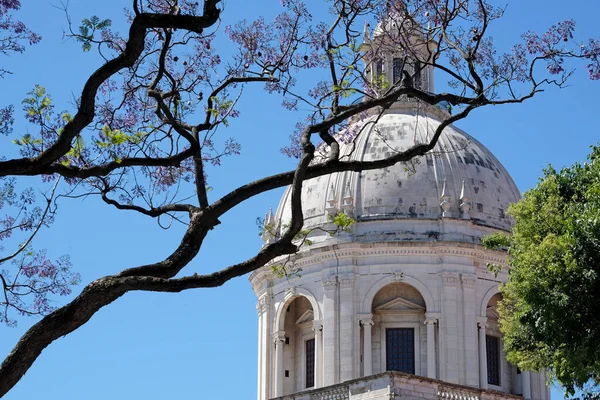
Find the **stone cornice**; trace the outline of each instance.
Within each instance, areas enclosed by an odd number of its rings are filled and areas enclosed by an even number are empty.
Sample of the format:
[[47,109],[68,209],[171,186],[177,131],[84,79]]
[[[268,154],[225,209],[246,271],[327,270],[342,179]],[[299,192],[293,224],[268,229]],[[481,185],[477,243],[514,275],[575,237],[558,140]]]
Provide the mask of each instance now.
[[506,260],[504,252],[493,251],[485,249],[482,245],[453,242],[433,243],[435,242],[419,243],[395,243],[385,242],[383,243],[370,243],[366,244],[354,243],[348,243],[335,246],[335,248],[325,247],[300,253],[296,257],[296,265],[300,267],[306,267],[338,258],[340,260],[354,257],[399,255],[406,256],[416,255],[421,256],[425,255],[440,256],[454,255],[461,256],[475,257],[483,261],[504,264]]
[[[399,260],[394,262],[384,260],[384,257],[409,257],[413,256],[448,257],[457,257],[474,258],[477,266],[477,276],[499,281],[502,281],[506,270],[506,252],[485,249],[482,245],[459,242],[401,242],[359,243],[353,242],[335,245],[312,248],[302,251],[295,255],[295,265],[305,271],[309,268],[320,264],[337,263],[341,266],[350,265],[375,265],[398,264]],[[253,272],[249,279],[256,289],[266,279],[275,279],[268,265]],[[493,275],[488,272],[486,267],[488,263],[500,264],[504,267],[497,280],[493,279]],[[374,257],[382,259],[366,264],[359,261],[367,257]]]

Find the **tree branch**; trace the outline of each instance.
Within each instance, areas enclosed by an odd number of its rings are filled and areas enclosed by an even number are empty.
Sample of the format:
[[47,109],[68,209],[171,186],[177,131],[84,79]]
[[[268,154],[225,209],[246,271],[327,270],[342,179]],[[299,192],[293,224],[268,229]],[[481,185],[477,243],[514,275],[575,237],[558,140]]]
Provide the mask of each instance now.
[[174,28],[183,29],[198,33],[202,33],[204,29],[211,26],[218,20],[220,13],[216,6],[220,0],[208,0],[204,2],[204,16],[154,14],[142,13],[135,16],[131,25],[125,51],[115,58],[107,62],[90,76],[83,88],[79,108],[71,121],[65,125],[64,129],[57,141],[36,157],[15,159],[0,162],[0,176],[15,175],[33,175],[42,173],[43,168],[56,161],[70,150],[72,141],[85,127],[91,123],[95,115],[95,98],[100,85],[120,70],[133,66],[143,51],[146,31],[150,28]]

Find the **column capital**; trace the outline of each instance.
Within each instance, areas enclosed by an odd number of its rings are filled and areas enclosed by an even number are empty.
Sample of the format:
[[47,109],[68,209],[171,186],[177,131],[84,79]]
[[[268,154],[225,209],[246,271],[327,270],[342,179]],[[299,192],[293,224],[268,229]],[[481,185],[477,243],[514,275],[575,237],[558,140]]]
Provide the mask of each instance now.
[[476,275],[465,274],[461,274],[460,278],[463,286],[465,288],[471,289],[475,288],[477,279]]
[[426,312],[425,314],[425,318],[428,319],[434,319],[439,320],[441,317],[441,313],[439,312]]
[[371,313],[357,313],[356,315],[359,325],[363,326],[363,321],[371,320],[371,325],[373,325],[373,314]]
[[272,338],[276,346],[279,343],[281,343],[285,342],[285,331],[281,331],[281,330],[272,333]]
[[372,318],[362,318],[360,321],[360,323],[363,327],[368,325],[369,326],[373,326],[374,324],[374,322]]
[[335,277],[331,277],[327,279],[325,279],[321,281],[323,289],[326,292],[330,292],[336,289],[336,281]]
[[265,312],[270,305],[271,301],[270,297],[266,294],[260,297],[257,302],[256,308],[259,316]]
[[323,328],[323,324],[321,320],[316,320],[318,321],[313,321],[313,323],[312,330],[316,332],[314,333],[318,333],[322,332]]
[[426,318],[424,322],[425,325],[433,325],[437,323],[438,321],[438,319],[436,318]]
[[342,289],[353,288],[354,286],[355,278],[354,274],[349,274],[345,275],[339,276],[340,286]]
[[458,286],[460,282],[460,276],[458,273],[450,272],[443,272],[442,275],[442,281],[444,286]]
[[479,316],[477,318],[477,325],[478,327],[483,329],[487,328],[488,324],[487,321],[487,317],[483,317]]

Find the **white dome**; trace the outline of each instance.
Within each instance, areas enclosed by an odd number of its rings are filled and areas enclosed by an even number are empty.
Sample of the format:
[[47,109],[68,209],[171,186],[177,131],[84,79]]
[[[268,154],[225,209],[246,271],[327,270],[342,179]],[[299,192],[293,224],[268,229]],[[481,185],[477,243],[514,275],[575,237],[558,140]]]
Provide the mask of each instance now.
[[[445,129],[433,151],[408,163],[402,163],[380,170],[336,173],[308,180],[303,185],[302,196],[305,225],[307,229],[329,225],[328,214],[345,211],[356,219],[353,241],[380,241],[383,233],[388,240],[444,240],[476,242],[491,229],[509,230],[512,221],[504,214],[509,204],[519,200],[520,194],[510,175],[492,153],[479,142],[461,130],[451,126]],[[440,122],[432,117],[416,114],[401,109],[387,112],[375,123],[376,115],[363,120],[364,128],[352,143],[342,145],[340,153],[343,160],[371,161],[390,156],[393,152],[405,150],[417,143],[426,143],[433,134]],[[281,229],[291,220],[290,199],[291,190],[287,188],[274,219]],[[441,199],[445,182],[450,208],[442,219]],[[470,211],[462,212],[469,208],[461,207],[461,203],[470,203]],[[389,222],[384,226],[373,222],[382,220]],[[393,239],[389,235],[390,231],[397,233]],[[328,235],[321,235],[321,240],[328,240]]]

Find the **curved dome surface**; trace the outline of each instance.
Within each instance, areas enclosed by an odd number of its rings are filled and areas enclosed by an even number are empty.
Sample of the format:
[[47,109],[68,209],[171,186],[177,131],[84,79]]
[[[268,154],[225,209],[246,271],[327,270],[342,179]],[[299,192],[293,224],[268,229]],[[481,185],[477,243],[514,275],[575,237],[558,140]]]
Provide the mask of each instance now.
[[[452,125],[445,129],[433,151],[408,163],[400,163],[384,169],[355,172],[336,173],[308,180],[303,185],[303,211],[306,229],[329,224],[328,214],[345,211],[351,214],[358,223],[377,220],[398,221],[416,220],[455,221],[463,225],[467,222],[473,225],[505,230],[511,227],[511,219],[504,214],[509,204],[519,200],[520,194],[510,175],[493,154],[474,138]],[[375,115],[359,123],[364,124],[361,131],[351,144],[342,145],[340,153],[343,160],[371,161],[390,156],[393,152],[402,151],[418,143],[425,143],[430,139],[440,122],[429,116],[417,115],[409,110],[394,110],[386,113],[377,120]],[[280,227],[291,220],[290,197],[291,192],[288,187],[281,201],[275,217]],[[447,213],[442,218],[441,198],[443,194],[449,203]],[[471,207],[460,206],[467,202]]]

